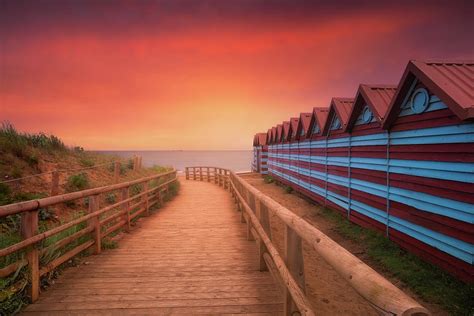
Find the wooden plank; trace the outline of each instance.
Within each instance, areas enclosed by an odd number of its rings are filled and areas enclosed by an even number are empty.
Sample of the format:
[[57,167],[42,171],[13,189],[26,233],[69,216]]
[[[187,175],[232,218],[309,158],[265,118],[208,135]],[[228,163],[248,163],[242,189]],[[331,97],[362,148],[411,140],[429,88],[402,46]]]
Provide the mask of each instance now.
[[[39,296],[40,286],[39,255],[38,249],[33,245],[27,249],[26,258],[28,262],[29,275],[30,281],[30,286],[28,290],[31,302],[35,302]],[[21,234],[24,240],[25,239],[32,237],[38,233],[38,210],[35,210],[22,213],[21,222]]]
[[27,307],[23,313],[56,315],[133,314],[236,314],[267,313],[278,316],[283,310],[283,298],[269,271],[261,272],[258,265],[258,253],[254,243],[247,241],[246,228],[239,223],[239,213],[235,212],[235,205],[231,195],[214,184],[215,179],[209,181],[181,181],[181,193],[172,201],[140,223],[140,229],[133,229],[120,240],[119,247],[85,259],[89,264],[67,269],[51,288],[43,293],[38,303]]

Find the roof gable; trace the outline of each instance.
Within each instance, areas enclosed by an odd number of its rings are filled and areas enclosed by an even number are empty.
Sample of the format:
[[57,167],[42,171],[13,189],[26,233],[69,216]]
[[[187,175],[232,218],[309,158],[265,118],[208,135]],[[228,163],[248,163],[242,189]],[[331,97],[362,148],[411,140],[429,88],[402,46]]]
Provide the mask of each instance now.
[[335,130],[340,129],[345,130],[349,117],[350,112],[351,112],[354,99],[350,98],[333,98],[330,105],[328,114],[327,119],[324,126],[322,135],[328,135],[329,130]]
[[307,133],[311,120],[312,113],[300,113],[300,115],[297,128],[296,137],[298,140],[302,137],[300,136],[305,136]]
[[289,135],[291,139],[295,139],[296,135],[297,136],[296,132],[297,132],[299,122],[299,118],[293,117],[295,118],[291,118],[290,121]]
[[351,112],[350,113],[346,128],[346,131],[350,131],[358,122],[363,123],[369,123],[375,120],[379,122],[382,122],[386,115],[389,106],[396,91],[397,85],[383,85],[379,84],[375,85],[371,85],[361,84],[358,89]]
[[307,134],[308,138],[310,135],[317,134],[321,134],[324,126],[326,123],[327,118],[329,110],[329,108],[327,107],[314,107],[313,110],[311,119]]
[[275,143],[276,139],[277,131],[277,127],[272,127],[271,138],[271,143]]
[[284,121],[282,125],[282,133],[280,139],[283,142],[288,140],[290,127],[290,122],[288,121]]
[[474,61],[409,61],[398,87],[397,92],[391,102],[386,117],[383,122],[383,127],[388,128],[395,121],[413,86],[418,81],[424,85],[437,97],[448,106],[451,111],[462,120],[474,119]]
[[282,124],[278,124],[276,128],[276,132],[275,143],[281,142],[281,137],[283,130],[283,126]]
[[265,146],[266,144],[266,133],[257,133],[256,138],[257,136],[257,146]]
[[269,129],[268,130],[266,134],[266,144],[270,144],[271,142],[271,136],[272,130],[271,128]]

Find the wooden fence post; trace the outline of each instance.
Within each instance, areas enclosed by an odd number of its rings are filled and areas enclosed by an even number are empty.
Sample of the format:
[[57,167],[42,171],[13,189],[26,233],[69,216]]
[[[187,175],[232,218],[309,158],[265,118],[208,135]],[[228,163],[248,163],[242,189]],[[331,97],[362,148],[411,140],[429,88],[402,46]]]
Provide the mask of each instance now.
[[[285,262],[288,269],[294,279],[298,285],[301,289],[304,294],[305,292],[305,285],[304,266],[303,257],[302,240],[300,236],[291,228],[285,225]],[[284,311],[285,315],[294,315],[292,314],[299,311],[291,296],[287,288],[285,286],[284,307]]]
[[[130,231],[131,225],[130,217],[129,202],[125,202],[122,207],[124,214],[124,220],[126,220],[125,226],[125,230],[128,232]],[[128,199],[129,197],[129,187],[124,187],[126,188],[122,188],[122,200]]]
[[53,196],[58,195],[59,191],[59,172],[56,170],[52,172],[52,177],[51,192],[51,196]]
[[120,171],[121,167],[121,163],[119,161],[115,161],[114,164],[114,182],[117,183],[119,182]]
[[[35,302],[39,296],[40,286],[39,263],[39,252],[35,244],[34,244],[27,248],[26,258],[28,262],[28,266],[30,274],[29,276],[30,278],[31,286],[28,290],[30,297],[31,302]],[[26,239],[32,237],[38,233],[38,209],[33,211],[23,212],[21,216],[21,232],[23,239]]]
[[[94,246],[94,254],[100,254],[101,250],[101,229],[99,217],[98,215],[88,220],[88,224],[95,229],[92,231],[92,235],[95,243]],[[89,197],[89,213],[93,213],[99,209],[99,195],[94,195]]]
[[[147,193],[142,196],[142,198],[144,203],[145,211],[145,212],[147,216],[150,215],[149,204],[149,198],[148,193]],[[147,191],[149,187],[149,185],[148,181],[147,181],[143,183],[143,192]]]
[[193,169],[193,180],[196,180],[196,168],[195,167],[191,168]]
[[203,181],[202,171],[202,167],[199,167],[199,175],[200,181]]
[[186,180],[189,180],[189,168],[187,167],[185,167],[185,170]]
[[206,172],[207,170],[207,181],[210,182],[210,169],[208,166]]
[[214,183],[217,184],[218,182],[217,172],[217,168],[214,167]]
[[[261,237],[259,237],[257,243],[258,252],[259,260],[259,269],[260,271],[264,271],[268,270],[264,257],[264,253],[266,252],[266,248],[264,242],[263,242]],[[260,224],[262,224],[266,209],[262,211],[262,206],[260,201],[261,200],[256,197],[255,196],[256,215],[259,220]],[[262,225],[264,229],[268,236],[268,234],[267,229]]]

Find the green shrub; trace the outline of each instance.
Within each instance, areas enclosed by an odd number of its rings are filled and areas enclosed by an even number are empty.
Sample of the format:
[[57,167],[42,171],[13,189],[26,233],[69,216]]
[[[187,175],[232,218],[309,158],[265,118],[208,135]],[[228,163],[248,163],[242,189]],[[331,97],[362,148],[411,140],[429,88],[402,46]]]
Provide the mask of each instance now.
[[285,192],[289,194],[291,194],[293,192],[293,188],[290,186],[286,186],[285,184],[284,188]]
[[109,193],[105,196],[105,200],[108,204],[112,204],[116,203],[117,199],[117,197],[115,193],[111,192]]
[[264,182],[268,184],[269,184],[274,182],[274,180],[271,176],[267,175],[264,177]]
[[0,205],[4,205],[12,203],[11,202],[11,191],[10,187],[6,184],[4,183],[0,183]]
[[86,167],[92,167],[96,164],[95,163],[92,159],[86,157],[82,157],[84,158],[81,158],[79,162],[80,162],[81,166]]
[[80,191],[88,188],[89,186],[89,181],[88,177],[86,173],[78,173],[80,174],[73,175],[68,178],[66,186],[66,190],[67,192],[71,192]]
[[126,165],[127,168],[131,170],[133,169],[133,165],[134,165],[133,159],[129,159]]
[[135,184],[130,187],[130,196],[134,196],[137,195],[142,192],[142,184]]
[[118,247],[118,245],[117,241],[112,240],[108,238],[104,238],[101,242],[101,248],[104,249],[114,249]]

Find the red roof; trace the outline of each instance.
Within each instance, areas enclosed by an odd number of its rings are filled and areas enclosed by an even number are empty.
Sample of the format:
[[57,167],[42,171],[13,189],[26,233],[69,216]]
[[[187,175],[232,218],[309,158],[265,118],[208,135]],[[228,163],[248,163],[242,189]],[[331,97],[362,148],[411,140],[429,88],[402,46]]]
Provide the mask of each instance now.
[[296,139],[300,139],[301,134],[301,130],[303,130],[306,135],[311,121],[311,119],[312,113],[300,113],[299,121],[298,123]]
[[331,119],[335,113],[339,118],[341,122],[343,131],[346,128],[354,100],[354,99],[350,98],[346,98],[336,97],[338,98],[333,98],[330,105],[328,114],[327,119],[323,128],[323,135],[327,135],[330,125],[333,121]]
[[369,106],[375,117],[380,122],[382,122],[386,115],[390,103],[395,95],[397,86],[395,85],[380,85],[382,84],[373,85],[361,84],[357,92],[352,110],[350,114],[346,129],[346,130],[351,130],[353,126],[360,114],[360,113],[366,104]]
[[271,139],[272,129],[270,129],[272,128],[268,129],[266,139],[266,143],[269,144],[271,143]]
[[430,91],[438,97],[462,120],[474,119],[474,61],[445,61],[409,61],[398,87],[397,92],[391,102],[385,119],[383,123],[383,128],[388,128],[397,117],[401,106],[415,79],[421,81]]
[[307,134],[309,138],[311,132],[316,121],[319,126],[320,130],[320,134],[322,132],[326,122],[329,110],[329,108],[327,107],[314,107],[313,110],[309,127],[307,133]]
[[290,132],[290,137],[294,138],[295,135],[296,137],[295,132],[297,131],[299,122],[299,118],[291,118],[290,121],[290,127],[289,134]]
[[264,133],[257,133],[256,136],[256,141],[257,141],[256,145],[258,146],[262,146],[266,145],[266,135],[268,134]]
[[288,138],[290,127],[290,122],[288,121],[284,121],[283,124],[283,134],[282,134],[280,139],[283,141],[286,141]]
[[275,143],[281,141],[281,137],[283,130],[283,126],[282,124],[278,124],[276,128],[276,134]]

